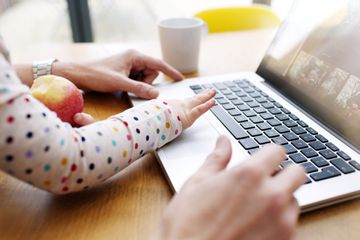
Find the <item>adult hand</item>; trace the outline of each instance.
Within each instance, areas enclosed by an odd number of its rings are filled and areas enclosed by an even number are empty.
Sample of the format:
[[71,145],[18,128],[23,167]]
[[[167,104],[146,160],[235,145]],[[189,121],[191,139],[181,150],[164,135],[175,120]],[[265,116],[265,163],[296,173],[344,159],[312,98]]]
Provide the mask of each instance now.
[[86,90],[90,90],[102,92],[108,92],[125,91],[133,93],[139,97],[147,99],[152,99],[157,97],[159,93],[151,84],[156,78],[160,72],[164,73],[174,80],[178,81],[184,78],[182,74],[166,63],[161,60],[150,57],[133,50],[129,50],[123,53],[118,54],[96,61],[85,63],[76,63],[56,62],[53,66],[53,74],[62,76],[72,81],[80,88]]
[[304,183],[305,177],[303,169],[298,166],[291,166],[272,177],[274,171],[285,157],[285,152],[281,147],[273,145],[266,146],[248,160],[228,170],[224,170],[231,159],[231,146],[229,140],[222,136],[217,141],[215,149],[208,157],[203,165],[172,200],[165,210],[159,227],[153,236],[154,239],[242,239],[251,240],[256,239],[279,240],[291,238],[296,226],[299,212],[299,208],[293,196],[294,191]]
[[198,118],[212,107],[215,103],[215,99],[213,98],[216,94],[216,91],[213,89],[209,89],[194,96],[180,100],[168,100],[169,104],[173,106],[180,117],[182,124],[183,129],[189,128]]

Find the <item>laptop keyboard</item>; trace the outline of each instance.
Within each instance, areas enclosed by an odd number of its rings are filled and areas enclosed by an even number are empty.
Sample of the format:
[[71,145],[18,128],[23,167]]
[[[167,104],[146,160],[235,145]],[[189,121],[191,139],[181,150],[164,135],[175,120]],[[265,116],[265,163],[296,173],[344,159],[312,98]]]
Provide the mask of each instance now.
[[283,146],[287,153],[287,159],[281,163],[281,169],[292,164],[298,164],[303,166],[308,175],[306,184],[331,178],[360,171],[360,165],[357,161],[353,160],[336,146],[292,113],[247,80],[235,80],[201,85],[193,85],[189,87],[197,94],[208,88],[214,88],[218,91],[215,97],[217,103],[210,110],[227,129],[239,143],[251,155],[255,153],[261,146],[270,143],[278,144]]

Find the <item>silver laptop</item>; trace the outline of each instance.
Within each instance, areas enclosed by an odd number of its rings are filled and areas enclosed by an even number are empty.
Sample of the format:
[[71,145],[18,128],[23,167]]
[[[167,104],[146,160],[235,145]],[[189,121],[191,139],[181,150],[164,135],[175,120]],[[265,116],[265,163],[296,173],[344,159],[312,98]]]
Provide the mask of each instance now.
[[[159,86],[161,99],[182,98],[193,95],[210,87],[215,87],[218,92],[216,96],[217,104],[177,139],[157,151],[159,161],[174,191],[178,191],[187,179],[198,169],[212,149],[219,134],[225,134],[232,140],[233,154],[229,167],[240,163],[264,145],[270,142],[283,145],[287,150],[288,158],[280,167],[285,167],[290,164],[298,164],[304,166],[307,172],[307,182],[294,194],[304,212],[358,197],[360,193],[360,164],[359,160],[360,138],[360,24],[360,2],[356,0],[300,0],[295,2],[289,15],[280,28],[256,73],[249,72],[201,78],[196,78],[177,83]],[[141,102],[133,99],[135,105]]]

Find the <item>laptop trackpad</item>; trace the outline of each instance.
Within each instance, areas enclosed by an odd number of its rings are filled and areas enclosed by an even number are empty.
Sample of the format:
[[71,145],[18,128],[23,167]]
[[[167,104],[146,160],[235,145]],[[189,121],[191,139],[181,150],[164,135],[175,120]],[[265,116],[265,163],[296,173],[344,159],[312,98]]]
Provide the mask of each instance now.
[[216,139],[219,134],[207,120],[203,118],[196,120],[193,126],[187,129],[183,132],[181,136],[176,139],[162,148],[164,150],[165,154],[168,159],[185,158],[205,157],[210,153],[215,145]]
[[182,185],[202,164],[213,149],[215,145],[217,137],[219,134],[207,120],[202,117],[195,122],[193,126],[183,132],[182,135],[170,143],[161,148],[158,152],[164,169],[166,173],[171,180],[172,184],[177,192]]

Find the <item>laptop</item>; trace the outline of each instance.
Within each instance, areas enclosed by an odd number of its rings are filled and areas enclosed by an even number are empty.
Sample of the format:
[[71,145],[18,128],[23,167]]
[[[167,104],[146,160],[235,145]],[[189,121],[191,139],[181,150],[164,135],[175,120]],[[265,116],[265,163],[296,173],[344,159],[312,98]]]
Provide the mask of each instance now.
[[[265,144],[274,143],[282,145],[287,150],[287,159],[279,166],[283,168],[291,164],[303,165],[307,173],[307,182],[294,193],[302,211],[305,212],[359,197],[360,191],[360,67],[359,63],[360,57],[360,2],[356,0],[299,0],[294,2],[290,13],[280,28],[256,72],[245,72],[209,77],[195,78],[176,83],[158,86],[160,98],[169,99],[191,96],[211,87],[217,89],[216,105],[199,119],[177,139],[158,150],[157,156],[171,186],[176,193],[184,183],[202,164],[213,148],[219,134],[225,134],[230,138],[233,150],[233,154],[229,168],[247,159]],[[142,101],[133,99],[134,106]]]

